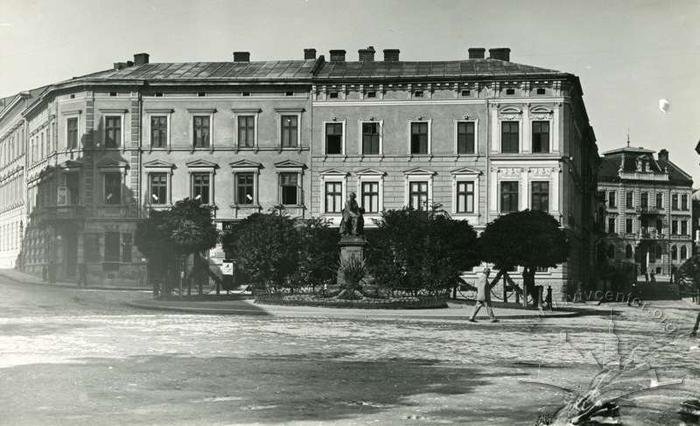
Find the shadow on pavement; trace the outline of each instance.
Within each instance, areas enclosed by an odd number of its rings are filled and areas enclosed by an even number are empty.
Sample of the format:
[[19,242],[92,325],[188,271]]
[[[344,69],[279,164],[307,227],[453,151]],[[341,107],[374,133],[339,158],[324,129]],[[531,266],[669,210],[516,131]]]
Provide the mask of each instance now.
[[[239,358],[199,358],[184,356],[140,356],[121,359],[82,359],[70,364],[32,364],[3,369],[4,384],[14,392],[0,393],[0,406],[10,408],[4,414],[6,420],[62,422],[71,419],[72,424],[110,424],[110,417],[104,414],[118,411],[120,424],[171,424],[245,422],[331,421],[352,418],[398,407],[411,407],[410,397],[419,394],[459,395],[473,392],[479,387],[489,382],[489,375],[479,374],[479,369],[440,365],[436,361],[395,359],[364,362],[328,357],[314,358],[312,353],[301,357],[282,356]],[[36,401],[42,401],[41,410],[37,410]]]

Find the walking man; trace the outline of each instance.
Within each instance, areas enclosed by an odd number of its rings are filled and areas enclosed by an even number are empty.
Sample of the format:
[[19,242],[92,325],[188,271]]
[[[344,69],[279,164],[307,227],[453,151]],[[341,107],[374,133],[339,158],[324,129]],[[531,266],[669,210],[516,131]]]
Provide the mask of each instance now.
[[473,312],[469,320],[471,322],[476,322],[476,316],[481,307],[485,307],[490,318],[491,318],[491,322],[498,322],[493,312],[491,305],[491,287],[489,283],[489,278],[490,270],[487,266],[483,271],[482,275],[478,279],[476,284],[477,290],[477,294],[476,301]]

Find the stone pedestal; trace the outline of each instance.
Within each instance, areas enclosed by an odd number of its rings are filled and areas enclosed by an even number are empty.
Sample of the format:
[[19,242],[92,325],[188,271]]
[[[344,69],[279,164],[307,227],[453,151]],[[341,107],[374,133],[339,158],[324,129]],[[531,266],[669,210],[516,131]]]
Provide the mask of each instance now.
[[[363,235],[355,236],[343,235],[338,244],[340,248],[340,264],[341,264],[353,257],[360,259],[364,259],[364,252],[367,241]],[[339,268],[337,275],[337,284],[341,286],[345,285],[343,274]]]

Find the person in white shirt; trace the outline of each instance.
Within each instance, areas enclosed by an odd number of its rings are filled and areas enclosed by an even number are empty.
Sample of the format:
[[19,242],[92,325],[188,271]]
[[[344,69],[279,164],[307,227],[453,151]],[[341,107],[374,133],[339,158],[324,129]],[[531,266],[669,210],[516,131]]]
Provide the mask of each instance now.
[[488,267],[483,270],[482,274],[478,279],[476,284],[477,290],[476,303],[475,303],[473,312],[469,320],[471,322],[476,322],[475,318],[481,307],[485,307],[492,323],[498,321],[495,316],[491,304],[491,287],[489,280],[490,269]]

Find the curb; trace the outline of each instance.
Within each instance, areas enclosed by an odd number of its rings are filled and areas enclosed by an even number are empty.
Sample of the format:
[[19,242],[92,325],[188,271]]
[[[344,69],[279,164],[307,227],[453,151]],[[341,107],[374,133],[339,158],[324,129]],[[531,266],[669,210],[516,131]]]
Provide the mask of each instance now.
[[236,309],[214,308],[196,307],[178,306],[156,305],[147,304],[135,302],[125,302],[124,305],[134,308],[148,310],[170,311],[183,312],[195,314],[227,315],[233,315],[243,313],[250,315],[271,316],[272,314],[261,310],[253,309]]
[[[368,309],[356,309],[357,315],[347,315],[339,314],[337,308],[328,308],[327,312],[320,312],[311,314],[307,312],[296,312],[272,313],[257,309],[215,308],[180,306],[171,306],[165,305],[134,302],[124,302],[126,306],[139,309],[191,313],[189,314],[234,315],[242,314],[246,315],[267,316],[323,317],[334,317],[338,318],[366,320],[367,317],[361,315],[367,313]],[[379,320],[399,320],[403,319],[453,321],[461,322],[465,320],[468,315],[445,316],[432,316],[409,314],[410,315],[389,314],[370,318],[374,321]],[[501,322],[512,320],[541,319],[564,318],[570,318],[582,316],[581,312],[564,312],[558,315],[517,315],[502,317],[498,318]],[[298,306],[303,309],[306,306]],[[383,311],[389,312],[392,310],[385,310]]]
[[0,277],[18,284],[41,286],[55,288],[61,288],[79,290],[91,290],[126,291],[142,291],[149,292],[153,290],[145,287],[109,287],[95,286],[79,287],[76,283],[58,282],[54,283],[30,281],[23,280],[0,272]]

